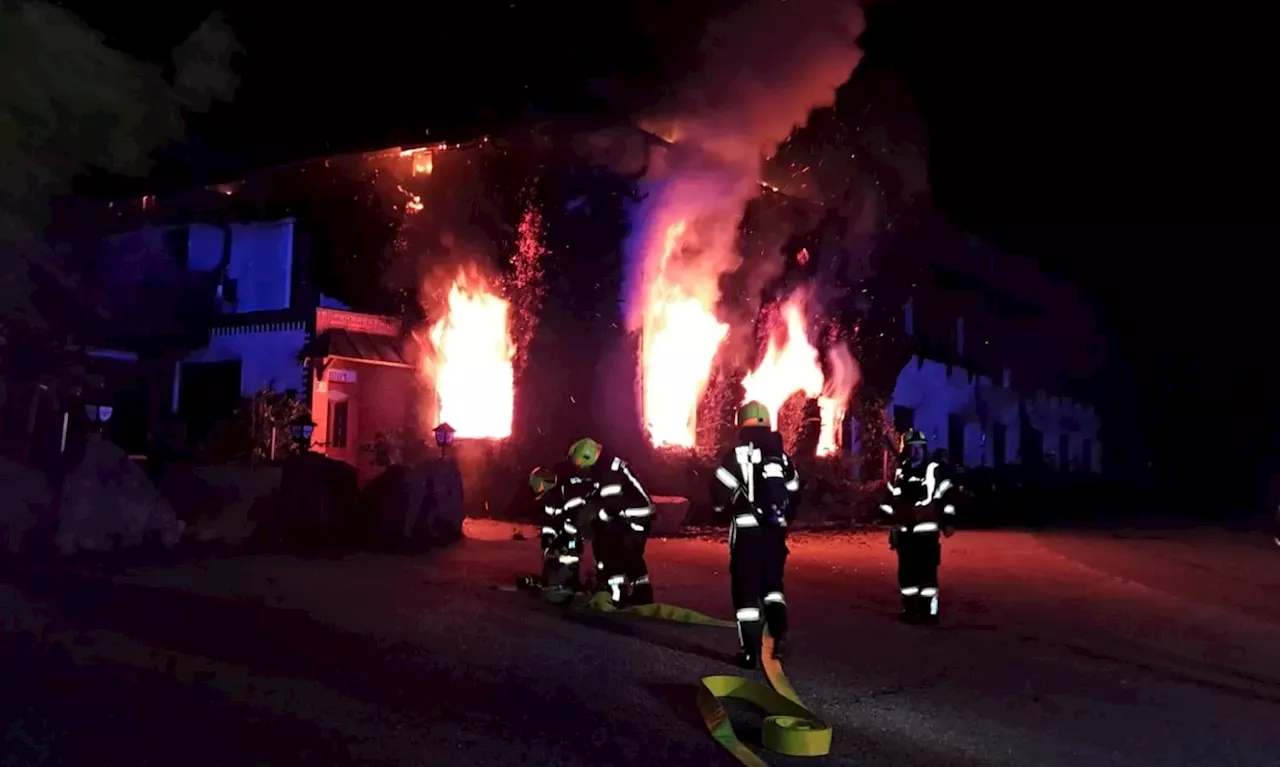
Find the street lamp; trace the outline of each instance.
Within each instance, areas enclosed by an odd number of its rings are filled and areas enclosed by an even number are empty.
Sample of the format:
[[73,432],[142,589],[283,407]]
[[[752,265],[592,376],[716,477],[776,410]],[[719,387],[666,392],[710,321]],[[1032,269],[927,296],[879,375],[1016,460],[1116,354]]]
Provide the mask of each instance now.
[[93,424],[104,424],[109,421],[113,413],[113,407],[108,405],[102,405],[90,404],[85,406],[85,411],[88,418]]
[[449,448],[453,443],[456,430],[447,423],[442,423],[433,430],[437,446],[441,449],[441,457],[445,457]]
[[[90,425],[87,434],[101,434],[104,430],[113,413],[113,406],[99,404],[101,393],[97,391],[92,391],[83,398],[88,401],[84,404],[84,410]],[[61,451],[65,453],[67,440],[69,423],[69,412],[64,412],[62,418],[61,441]]]
[[301,414],[294,419],[290,424],[290,430],[292,439],[305,453],[309,448],[310,442],[315,425],[311,420],[309,416],[305,414]]

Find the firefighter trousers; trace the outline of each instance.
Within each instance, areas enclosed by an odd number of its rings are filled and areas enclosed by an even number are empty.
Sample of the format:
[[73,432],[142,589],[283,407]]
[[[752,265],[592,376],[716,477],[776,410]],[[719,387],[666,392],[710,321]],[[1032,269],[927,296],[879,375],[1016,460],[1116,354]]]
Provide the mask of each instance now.
[[733,530],[730,546],[730,568],[732,597],[741,648],[748,654],[759,655],[764,625],[775,639],[784,639],[788,629],[784,582],[785,563],[789,552],[786,543],[786,528],[771,526]]
[[923,617],[936,618],[938,614],[938,569],[940,564],[941,544],[938,532],[900,532],[896,536],[896,549],[898,560],[898,578],[904,614],[909,617]]
[[562,533],[544,553],[542,577],[545,586],[566,588],[576,591],[581,588],[579,564],[582,551],[582,541],[577,537]]
[[653,592],[645,559],[645,553],[649,532],[647,527],[624,518],[599,523],[594,532],[593,549],[597,571],[597,590],[607,590],[616,604],[648,604],[653,602]]

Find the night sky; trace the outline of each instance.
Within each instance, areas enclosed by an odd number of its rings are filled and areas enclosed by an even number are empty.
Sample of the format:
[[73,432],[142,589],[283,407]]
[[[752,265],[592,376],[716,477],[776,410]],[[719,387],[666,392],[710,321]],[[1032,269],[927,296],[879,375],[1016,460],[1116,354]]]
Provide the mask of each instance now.
[[[1250,80],[1254,56],[1249,21],[1180,11],[1158,15],[1058,4],[901,0],[877,3],[869,12],[862,69],[887,68],[912,88],[931,137],[929,177],[937,205],[958,225],[1039,260],[1046,270],[1077,282],[1096,299],[1111,330],[1112,363],[1105,374],[1117,392],[1139,391],[1128,424],[1113,423],[1104,440],[1111,448],[1131,437],[1150,446],[1158,463],[1206,502],[1245,502],[1264,489],[1280,429],[1273,404],[1263,399],[1275,324],[1263,274],[1274,248],[1262,225],[1262,183],[1242,180],[1260,174],[1262,129]],[[470,136],[530,115],[620,110],[643,105],[667,82],[678,80],[709,9],[729,5],[705,0],[591,2],[476,1],[454,5],[364,2],[357,6],[239,2],[166,8],[149,3],[68,4],[125,51],[161,60],[209,10],[225,9],[246,51],[238,101],[195,125],[195,137],[213,171],[337,151]],[[1221,478],[1242,472],[1227,492]]]

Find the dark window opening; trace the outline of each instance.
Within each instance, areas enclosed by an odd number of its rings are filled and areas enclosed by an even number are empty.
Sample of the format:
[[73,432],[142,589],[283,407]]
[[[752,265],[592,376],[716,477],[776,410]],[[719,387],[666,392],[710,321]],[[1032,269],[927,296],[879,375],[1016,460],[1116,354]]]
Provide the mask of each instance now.
[[964,466],[964,436],[965,426],[963,416],[956,414],[948,414],[948,437],[947,442],[950,461],[955,466]]
[[893,422],[896,432],[903,433],[914,426],[914,416],[915,412],[913,408],[898,405],[894,406],[893,415]]
[[179,412],[186,419],[188,439],[192,445],[198,445],[213,436],[216,425],[231,419],[241,404],[241,361],[194,363],[182,363],[179,390]]
[[329,447],[342,448],[347,447],[348,429],[348,402],[344,400],[330,403],[329,428],[330,433],[328,443]]
[[1004,466],[1006,462],[1007,438],[1007,428],[1005,424],[1001,423],[996,423],[993,428],[993,440],[994,466]]
[[1022,431],[1020,439],[1020,463],[1031,466],[1041,466],[1044,462],[1044,436],[1042,432],[1027,425]]
[[1060,434],[1059,439],[1059,469],[1065,471],[1070,469],[1069,438],[1068,434]]

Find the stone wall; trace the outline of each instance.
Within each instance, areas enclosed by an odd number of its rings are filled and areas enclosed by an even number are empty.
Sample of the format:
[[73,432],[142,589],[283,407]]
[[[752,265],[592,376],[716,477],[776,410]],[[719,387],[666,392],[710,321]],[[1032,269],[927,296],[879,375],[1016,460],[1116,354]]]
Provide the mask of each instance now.
[[89,435],[79,461],[64,479],[57,517],[56,545],[63,554],[70,554],[81,550],[98,551],[135,547],[150,539],[155,539],[166,547],[175,545],[183,534],[184,525],[177,517],[172,507],[146,475],[121,448],[97,435]]
[[52,495],[45,476],[37,470],[0,457],[0,497],[4,498],[0,506],[0,551],[15,554],[25,553],[31,548],[42,520],[51,520]]
[[161,491],[174,507],[192,539],[201,543],[220,542],[236,546],[248,542],[262,522],[276,514],[282,475],[280,467],[253,468],[227,465],[201,466],[170,466],[160,484]]

